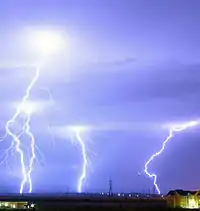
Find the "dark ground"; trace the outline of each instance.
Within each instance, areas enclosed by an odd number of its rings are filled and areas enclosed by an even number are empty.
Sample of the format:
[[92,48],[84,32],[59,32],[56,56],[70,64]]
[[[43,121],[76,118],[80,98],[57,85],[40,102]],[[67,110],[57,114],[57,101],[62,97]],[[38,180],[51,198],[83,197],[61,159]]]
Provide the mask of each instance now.
[[[171,211],[173,210],[167,207],[167,201],[163,198],[148,198],[142,199],[138,198],[116,197],[108,196],[110,197],[87,196],[57,196],[50,197],[40,196],[18,196],[0,196],[0,201],[24,201],[35,204],[35,210],[42,211],[57,211],[61,210],[76,211],[93,211],[91,210],[98,211],[128,211]],[[173,209],[179,211],[184,209]],[[20,210],[14,209],[18,211]]]

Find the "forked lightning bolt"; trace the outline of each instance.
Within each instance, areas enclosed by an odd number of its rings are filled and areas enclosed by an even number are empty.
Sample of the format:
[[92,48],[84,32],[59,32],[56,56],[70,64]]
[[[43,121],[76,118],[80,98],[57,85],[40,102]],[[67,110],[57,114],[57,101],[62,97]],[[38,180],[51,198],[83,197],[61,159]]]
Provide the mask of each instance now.
[[[30,94],[31,91],[38,79],[40,74],[40,70],[37,66],[35,75],[26,90],[26,92],[21,102],[12,118],[6,123],[6,133],[13,139],[12,144],[11,146],[15,146],[16,151],[19,153],[21,166],[22,173],[23,179],[20,186],[20,193],[23,193],[24,189],[24,185],[27,183],[29,184],[29,188],[28,192],[31,193],[32,191],[32,185],[31,174],[33,170],[33,167],[36,156],[35,153],[35,140],[33,135],[30,130],[30,125],[31,115],[32,111],[27,108],[27,110],[24,109],[27,105]],[[29,165],[30,166],[26,167],[25,162],[24,153],[22,149],[21,150],[21,145],[20,136],[15,134],[10,128],[12,124],[16,121],[20,114],[21,114],[24,113],[27,115],[25,123],[23,127],[23,131],[20,135],[26,134],[30,139],[31,152],[31,156]]]
[[165,148],[167,143],[171,140],[175,133],[178,132],[182,131],[190,127],[193,127],[199,124],[199,122],[197,121],[190,121],[184,124],[177,125],[171,128],[167,137],[164,141],[160,150],[151,156],[145,164],[145,167],[144,172],[149,176],[147,177],[153,178],[153,182],[156,189],[159,195],[161,192],[158,186],[157,181],[157,175],[154,173],[149,173],[148,168],[149,164],[158,156],[163,152]]
[[80,193],[82,192],[82,188],[84,180],[86,179],[87,173],[87,167],[88,163],[87,152],[86,147],[84,141],[81,137],[80,133],[81,131],[77,129],[76,132],[76,137],[80,145],[81,149],[81,153],[83,161],[81,174],[78,181],[77,192]]

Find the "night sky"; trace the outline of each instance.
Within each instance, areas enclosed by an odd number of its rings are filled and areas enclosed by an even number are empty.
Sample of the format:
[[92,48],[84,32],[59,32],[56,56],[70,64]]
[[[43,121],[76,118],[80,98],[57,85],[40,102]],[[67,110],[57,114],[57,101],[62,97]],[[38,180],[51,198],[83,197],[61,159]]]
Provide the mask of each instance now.
[[[123,192],[133,191],[146,192],[153,189],[153,182],[146,175],[138,173],[144,170],[144,164],[151,155],[160,149],[162,142],[169,133],[169,125],[192,120],[197,120],[200,116],[200,57],[200,11],[200,0],[194,0],[41,0],[8,0],[0,2],[0,136],[5,136],[5,124],[12,116],[25,91],[33,76],[35,70],[31,66],[39,57],[29,50],[26,41],[26,31],[33,28],[57,30],[64,32],[66,46],[62,53],[58,53],[42,67],[40,78],[31,93],[30,100],[36,102],[40,105],[40,109],[32,115],[31,128],[41,152],[37,154],[39,162],[35,164],[33,175],[33,192],[41,192],[76,191],[77,181],[80,174],[82,161],[79,145],[71,141],[66,128],[76,125],[90,128],[82,134],[88,149],[88,155],[91,161],[88,170],[88,175],[83,187],[83,191],[107,191],[109,178],[113,179],[113,190]],[[200,189],[199,169],[200,127],[197,126],[176,134],[169,143],[164,153],[149,166],[149,171],[158,173],[158,183],[163,193],[175,188],[192,189]],[[18,192],[21,179],[19,157],[14,153],[9,154],[8,161],[0,165],[0,192]],[[12,139],[8,136],[0,145],[0,158],[3,159],[5,151],[11,144]],[[50,101],[47,89],[51,92],[52,98]],[[23,138],[24,144],[28,144],[27,140]]]

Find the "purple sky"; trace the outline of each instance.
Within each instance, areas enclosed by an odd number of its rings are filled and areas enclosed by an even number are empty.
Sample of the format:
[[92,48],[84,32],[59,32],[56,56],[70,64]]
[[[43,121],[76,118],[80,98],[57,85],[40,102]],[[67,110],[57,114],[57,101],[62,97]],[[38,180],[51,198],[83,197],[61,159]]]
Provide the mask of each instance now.
[[[113,181],[113,190],[118,191],[146,191],[152,188],[152,181],[143,175],[139,176],[138,172],[143,170],[145,162],[149,156],[160,148],[162,142],[168,133],[167,124],[196,119],[200,116],[199,104],[200,68],[200,25],[200,1],[196,0],[71,0],[30,0],[7,0],[0,3],[0,77],[1,137],[5,134],[4,126],[6,122],[15,112],[14,104],[20,101],[33,74],[33,70],[27,65],[34,61],[36,56],[27,51],[26,41],[19,41],[21,37],[26,37],[25,30],[31,28],[48,28],[65,31],[68,48],[64,50],[62,54],[45,64],[39,80],[31,95],[31,100],[44,101],[46,107],[34,115],[31,125],[38,144],[44,156],[40,155],[41,163],[36,165],[33,175],[33,191],[64,191],[68,188],[72,191],[76,190],[77,180],[80,173],[81,161],[80,150],[76,144],[72,144],[67,136],[62,133],[66,126],[75,125],[91,125],[90,132],[83,136],[93,141],[88,142],[91,164],[87,180],[84,186],[85,191],[107,191],[109,176]],[[158,182],[163,192],[167,191],[171,188],[187,188],[195,189],[200,188],[198,163],[199,157],[200,135],[197,128],[178,133],[169,144],[160,158],[155,160],[149,170],[158,174]],[[9,158],[8,163],[0,166],[2,179],[0,185],[4,191],[18,191],[20,180],[20,167],[16,156]],[[0,151],[1,156],[12,140],[8,137],[5,142],[1,143]],[[52,92],[53,104],[49,104],[49,95],[41,88],[47,88]],[[51,135],[46,128],[49,123],[56,142],[54,147]]]

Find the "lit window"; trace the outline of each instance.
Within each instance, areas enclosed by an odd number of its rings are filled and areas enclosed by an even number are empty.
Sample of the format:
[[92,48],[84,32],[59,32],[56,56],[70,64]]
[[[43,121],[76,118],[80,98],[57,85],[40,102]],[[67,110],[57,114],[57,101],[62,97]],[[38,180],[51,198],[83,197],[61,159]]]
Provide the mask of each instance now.
[[198,208],[198,204],[196,200],[194,199],[189,199],[188,205],[188,209],[189,208],[193,209]]

